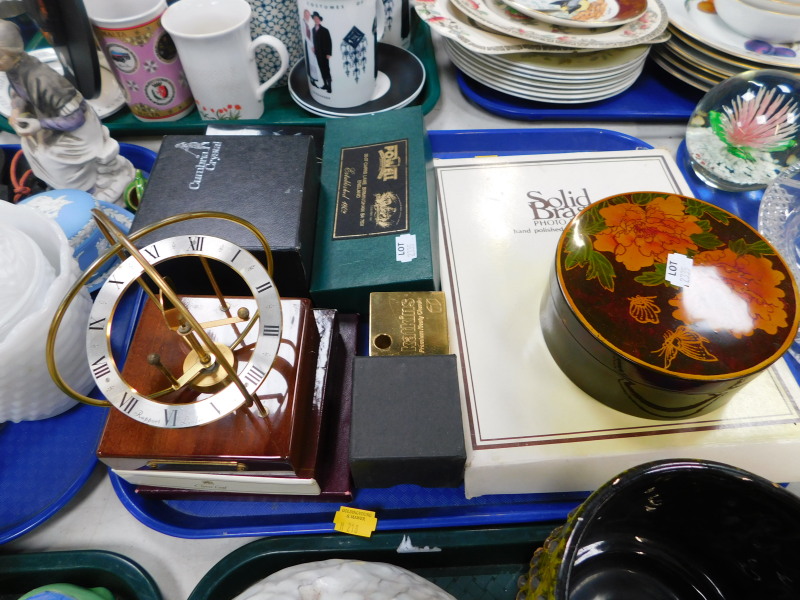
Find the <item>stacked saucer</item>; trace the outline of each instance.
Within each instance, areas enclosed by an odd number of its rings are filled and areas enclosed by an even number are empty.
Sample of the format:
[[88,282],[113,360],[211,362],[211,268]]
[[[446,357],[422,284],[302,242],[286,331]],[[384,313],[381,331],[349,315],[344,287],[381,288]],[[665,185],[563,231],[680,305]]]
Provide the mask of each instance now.
[[800,43],[772,43],[750,38],[734,30],[717,14],[709,0],[664,0],[670,23],[668,29],[672,37],[653,51],[653,61],[675,77],[703,91],[707,91],[720,82],[744,71],[755,69],[779,69],[800,75]]
[[521,99],[561,104],[576,104],[597,101],[618,95],[630,87],[640,75],[652,44],[666,41],[667,14],[660,0],[584,0],[580,2],[569,0],[417,0],[415,7],[420,17],[445,38],[445,48],[453,64],[467,76],[490,88]]

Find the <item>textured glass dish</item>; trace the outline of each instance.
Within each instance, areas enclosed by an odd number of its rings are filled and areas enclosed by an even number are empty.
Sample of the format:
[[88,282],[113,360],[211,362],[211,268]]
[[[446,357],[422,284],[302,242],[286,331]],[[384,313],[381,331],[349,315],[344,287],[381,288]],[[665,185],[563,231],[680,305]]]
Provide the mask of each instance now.
[[[787,168],[766,188],[760,204],[758,218],[758,230],[775,248],[782,256],[793,274],[796,282],[800,280],[800,161]],[[800,332],[788,352],[800,362]]]
[[764,188],[772,182],[784,168],[798,159],[800,134],[800,77],[788,72],[772,69],[747,71],[725,80],[714,87],[701,99],[690,118],[686,132],[686,143],[691,167],[701,180],[713,187],[731,191],[746,191]]

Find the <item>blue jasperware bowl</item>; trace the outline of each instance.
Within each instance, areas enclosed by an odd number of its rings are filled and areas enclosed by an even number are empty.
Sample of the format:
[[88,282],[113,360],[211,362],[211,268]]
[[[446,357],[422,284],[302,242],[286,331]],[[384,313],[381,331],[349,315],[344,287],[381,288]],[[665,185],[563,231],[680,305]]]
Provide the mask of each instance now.
[[[91,194],[77,189],[47,190],[29,197],[20,202],[55,220],[65,233],[80,267],[81,271],[85,270],[100,256],[108,250],[109,244],[98,228],[91,214],[92,209],[99,208],[126,234],[129,230],[134,216],[127,210],[108,202],[95,199]],[[108,261],[103,267],[86,285],[90,292],[99,288],[111,268],[115,265],[117,261]]]

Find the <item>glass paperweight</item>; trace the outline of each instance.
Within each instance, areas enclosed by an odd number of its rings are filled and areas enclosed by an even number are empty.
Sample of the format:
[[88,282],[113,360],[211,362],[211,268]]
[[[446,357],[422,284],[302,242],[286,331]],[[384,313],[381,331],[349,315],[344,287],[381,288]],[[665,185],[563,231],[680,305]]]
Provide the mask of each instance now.
[[[775,180],[766,188],[759,207],[758,220],[758,230],[773,246],[781,255],[793,274],[796,282],[800,282],[800,163],[796,163],[781,172]],[[788,352],[800,362],[800,332]]]
[[771,183],[784,168],[798,160],[800,133],[800,77],[784,71],[773,69],[763,69],[743,72],[716,85],[701,99],[690,118],[686,132],[687,156],[692,168],[699,178],[712,187],[735,192],[762,189]]

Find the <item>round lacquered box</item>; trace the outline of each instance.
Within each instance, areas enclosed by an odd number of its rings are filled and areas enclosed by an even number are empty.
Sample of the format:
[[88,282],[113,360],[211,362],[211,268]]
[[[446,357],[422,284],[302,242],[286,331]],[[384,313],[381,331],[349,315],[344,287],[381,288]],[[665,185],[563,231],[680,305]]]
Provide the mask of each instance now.
[[793,341],[798,327],[798,291],[790,270],[774,249],[751,227],[729,212],[695,198],[660,192],[637,192],[608,197],[585,208],[569,223],[560,237],[549,284],[542,300],[540,316],[545,342],[556,363],[575,384],[600,402],[625,413],[653,419],[679,419],[699,415],[721,407],[744,384],[783,355]]

